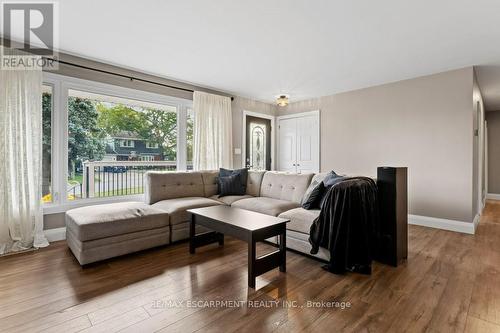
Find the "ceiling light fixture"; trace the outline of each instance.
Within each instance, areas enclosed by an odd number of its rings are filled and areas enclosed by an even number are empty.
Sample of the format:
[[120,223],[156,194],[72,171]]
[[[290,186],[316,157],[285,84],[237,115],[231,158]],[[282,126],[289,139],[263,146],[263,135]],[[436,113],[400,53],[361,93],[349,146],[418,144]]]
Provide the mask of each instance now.
[[278,106],[282,106],[283,107],[288,105],[289,103],[289,95],[283,94],[282,95],[276,96],[276,102]]

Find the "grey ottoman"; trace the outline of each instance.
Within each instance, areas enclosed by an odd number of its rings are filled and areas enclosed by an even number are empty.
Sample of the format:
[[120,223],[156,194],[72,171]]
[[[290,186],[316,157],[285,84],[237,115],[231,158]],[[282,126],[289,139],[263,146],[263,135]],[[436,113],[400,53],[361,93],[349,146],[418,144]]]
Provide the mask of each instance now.
[[170,233],[168,213],[141,202],[125,202],[84,207],[71,210],[66,212],[66,234],[67,244],[81,265],[90,263],[130,253],[158,246],[169,244]]

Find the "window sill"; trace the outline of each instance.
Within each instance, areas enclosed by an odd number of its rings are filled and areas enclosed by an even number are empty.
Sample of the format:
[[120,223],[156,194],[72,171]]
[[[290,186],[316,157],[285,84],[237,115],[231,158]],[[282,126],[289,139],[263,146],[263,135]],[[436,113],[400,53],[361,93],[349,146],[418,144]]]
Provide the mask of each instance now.
[[119,196],[107,198],[103,198],[83,199],[73,201],[59,204],[49,204],[43,205],[43,215],[62,213],[72,209],[82,207],[103,204],[115,203],[122,202],[139,201],[144,202],[144,195],[140,194],[141,195],[135,195]]

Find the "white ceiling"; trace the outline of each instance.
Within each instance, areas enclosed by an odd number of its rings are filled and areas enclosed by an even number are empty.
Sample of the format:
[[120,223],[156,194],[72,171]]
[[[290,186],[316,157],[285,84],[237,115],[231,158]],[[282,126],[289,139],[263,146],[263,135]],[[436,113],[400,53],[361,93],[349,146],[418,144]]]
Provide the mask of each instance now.
[[176,79],[265,101],[271,101],[280,93],[290,93],[291,101],[331,94],[472,65],[500,63],[500,1],[496,0],[348,0],[181,0],[175,1],[103,0],[60,0],[60,49],[66,52],[170,78]]

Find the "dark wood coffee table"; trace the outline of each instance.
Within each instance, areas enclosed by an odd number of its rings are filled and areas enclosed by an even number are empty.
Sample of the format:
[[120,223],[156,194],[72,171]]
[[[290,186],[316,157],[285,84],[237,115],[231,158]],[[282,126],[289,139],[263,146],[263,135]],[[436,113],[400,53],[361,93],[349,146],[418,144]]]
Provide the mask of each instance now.
[[[286,272],[286,225],[290,220],[271,216],[246,210],[221,205],[203,208],[191,209],[187,210],[191,214],[190,233],[190,253],[195,254],[195,248],[216,242],[223,246],[225,234],[247,242],[248,244],[248,286],[255,289],[255,283],[256,277],[278,266],[281,272]],[[279,236],[279,249],[275,251],[260,257],[256,258],[256,242],[263,241],[274,236]],[[196,223],[206,227],[214,231],[196,235],[195,230]]]

